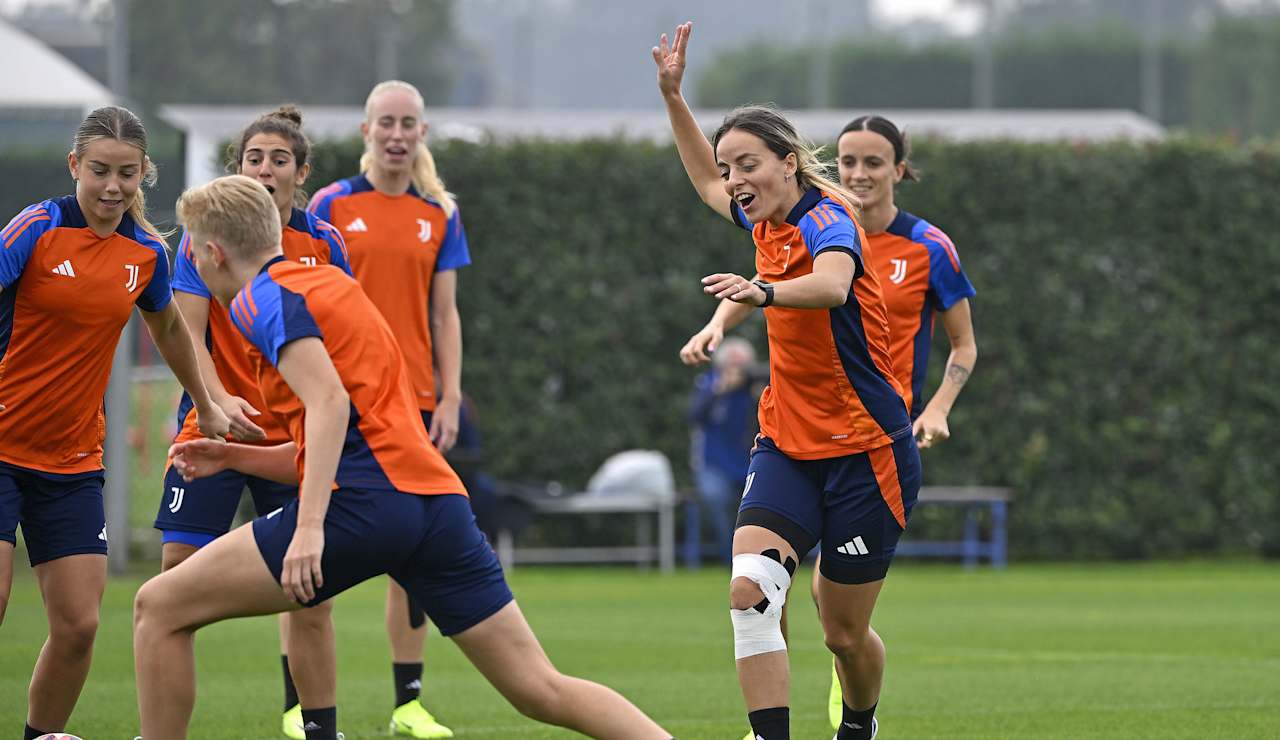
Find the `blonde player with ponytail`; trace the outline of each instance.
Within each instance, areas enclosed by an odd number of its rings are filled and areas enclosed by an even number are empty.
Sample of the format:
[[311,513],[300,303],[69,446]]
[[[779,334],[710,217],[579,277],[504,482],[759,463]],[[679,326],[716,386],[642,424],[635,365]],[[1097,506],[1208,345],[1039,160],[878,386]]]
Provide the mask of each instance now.
[[[365,144],[359,175],[336,182],[316,192],[309,210],[340,229],[348,247],[353,273],[389,324],[403,352],[424,423],[436,448],[447,453],[456,440],[461,396],[462,330],[456,303],[456,270],[470,263],[467,241],[456,203],[437,173],[434,160],[426,144],[427,127],[423,97],[413,85],[402,81],[385,81],[375,86],[367,98],[361,131]],[[427,627],[424,613],[393,580],[389,585],[386,616],[397,696],[390,726],[395,733],[418,738],[448,738],[454,734],[427,711],[420,702],[422,659]]]

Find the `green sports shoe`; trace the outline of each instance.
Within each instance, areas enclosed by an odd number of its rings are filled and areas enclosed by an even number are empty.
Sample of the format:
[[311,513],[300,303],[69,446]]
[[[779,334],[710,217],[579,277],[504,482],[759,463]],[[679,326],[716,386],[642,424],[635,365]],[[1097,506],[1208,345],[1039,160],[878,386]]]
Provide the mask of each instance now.
[[285,736],[294,740],[306,740],[306,735],[303,726],[302,712],[300,704],[295,704],[292,708],[283,713],[282,722],[282,732]]
[[390,730],[393,735],[402,735],[414,738],[434,740],[454,737],[452,730],[436,721],[433,715],[423,707],[417,698],[396,708],[393,712],[390,724]]
[[742,740],[756,740],[756,737],[753,731],[749,730],[744,736]]
[[829,721],[833,729],[838,730],[843,718],[843,711],[842,690],[835,664],[833,658],[832,669],[832,678],[828,702]]

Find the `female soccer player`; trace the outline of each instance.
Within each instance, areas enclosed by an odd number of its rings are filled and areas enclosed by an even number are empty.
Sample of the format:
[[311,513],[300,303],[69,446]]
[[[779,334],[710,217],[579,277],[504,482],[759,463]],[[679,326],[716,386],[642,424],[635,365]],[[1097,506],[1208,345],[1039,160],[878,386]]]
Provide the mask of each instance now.
[[75,184],[75,194],[46,200],[22,210],[0,234],[0,501],[0,620],[8,600],[17,527],[20,523],[45,606],[50,631],[33,672],[29,689],[25,739],[64,730],[89,671],[107,570],[107,544],[103,495],[104,396],[119,335],[136,304],[157,347],[188,393],[200,415],[199,432],[207,436],[226,435],[229,422],[205,388],[181,314],[171,301],[167,251],[162,237],[146,218],[142,185],[154,183],[155,171],[146,153],[146,133],[140,120],[125,108],[110,106],[91,111],[77,130],[67,164]]
[[[366,120],[360,125],[366,148],[360,163],[361,174],[332,184],[316,192],[309,210],[342,230],[349,250],[353,273],[391,327],[405,355],[422,420],[439,451],[447,453],[456,441],[461,393],[462,337],[456,301],[457,269],[470,263],[467,241],[456,203],[438,176],[432,154],[427,147],[424,101],[416,87],[401,81],[384,81],[373,88],[365,103]],[[411,604],[404,591],[393,580],[389,585],[386,620],[391,645],[396,697],[390,724],[394,732],[417,738],[449,738],[454,733],[436,721],[419,700],[427,626],[422,605]],[[439,371],[439,389],[433,378],[433,366]]]
[[[860,116],[845,126],[837,141],[840,181],[862,200],[861,220],[871,248],[871,263],[880,278],[889,321],[891,351],[896,376],[907,396],[914,432],[921,448],[927,448],[950,437],[947,416],[976,363],[977,348],[968,299],[977,293],[962,268],[953,242],[940,228],[895,206],[894,187],[903,180],[916,181],[919,177],[911,165],[909,140],[891,121],[880,116]],[[952,347],[942,381],[927,404],[923,403],[923,388],[933,334],[935,312],[940,315]]]
[[[512,598],[495,555],[476,526],[462,485],[428,437],[404,360],[390,326],[357,283],[333,267],[309,267],[282,259],[275,206],[258,182],[232,175],[184,193],[178,204],[179,219],[189,231],[199,273],[215,298],[229,308],[236,326],[252,345],[255,370],[268,409],[283,418],[293,443],[272,447],[194,441],[174,445],[173,462],[185,478],[202,477],[228,469],[299,484],[300,496],[282,509],[213,541],[179,567],[159,574],[141,587],[135,601],[134,651],[143,739],[184,738],[194,701],[194,634],[200,627],[228,618],[285,611],[319,603],[370,577],[386,573],[397,579],[502,695],[526,715],[598,738],[668,738],[672,737],[619,694],[601,685],[559,674],[546,657]],[[308,739],[335,738],[333,708],[304,709]]]
[[[228,168],[261,182],[273,196],[283,228],[281,242],[285,258],[307,265],[332,264],[350,272],[341,234],[329,224],[297,207],[306,202],[299,191],[310,171],[311,144],[302,129],[302,114],[291,105],[255,118],[230,147]],[[210,300],[211,294],[197,272],[189,239],[184,235],[176,262],[174,281],[175,299],[194,338],[209,392],[232,421],[232,434],[239,442],[272,445],[288,442],[287,432],[273,415],[259,413],[264,404],[246,353],[247,348],[223,307]],[[253,496],[256,513],[263,516],[297,497],[297,487],[232,471],[186,483],[171,465],[166,472],[156,527],[162,530],[162,569],[169,569],[230,528],[243,490],[247,486]],[[302,694],[322,707],[335,703],[336,661],[330,603],[318,607],[280,616],[282,667],[285,691],[282,730],[287,737],[304,739],[298,695],[292,676],[296,673],[305,684]],[[189,399],[184,396],[178,408],[179,431],[176,443],[198,438]],[[290,638],[303,649],[290,650]],[[295,655],[291,673],[288,655]]]
[[[976,363],[977,348],[968,299],[977,293],[960,265],[958,253],[950,238],[936,226],[895,206],[894,187],[904,180],[917,181],[919,177],[910,162],[910,143],[904,132],[885,117],[868,115],[856,118],[844,127],[837,141],[838,165],[841,182],[862,201],[861,222],[867,234],[871,264],[880,277],[889,322],[890,348],[896,378],[904,390],[913,421],[913,432],[922,450],[949,438],[948,414]],[[927,405],[923,401],[923,388],[933,336],[935,313],[940,315],[952,347],[942,381]],[[829,718],[833,728],[838,728],[843,718],[843,693],[834,667],[829,700]],[[811,590],[816,601],[818,578],[816,571]]]
[[902,392],[892,372],[887,321],[877,273],[864,260],[864,235],[852,215],[854,195],[826,178],[826,168],[785,118],[770,108],[748,107],[731,112],[708,145],[680,91],[691,24],[683,24],[669,46],[665,34],[653,52],[658,79],[683,164],[701,199],[722,216],[751,231],[756,245],[756,280],[722,272],[702,278],[703,291],[722,301],[709,323],[680,350],[685,363],[704,362],[730,329],[757,307],[765,308],[770,352],[770,385],[760,400],[761,435],[752,454],[734,539],[730,599],[738,673],[753,733],[762,740],[789,737],[789,666],[780,624],[781,612],[798,560],[821,540],[822,558],[818,598],[825,640],[849,689],[850,709],[840,727],[839,738],[871,738],[884,664],[884,645],[869,625],[875,602],[920,486],[920,462]]

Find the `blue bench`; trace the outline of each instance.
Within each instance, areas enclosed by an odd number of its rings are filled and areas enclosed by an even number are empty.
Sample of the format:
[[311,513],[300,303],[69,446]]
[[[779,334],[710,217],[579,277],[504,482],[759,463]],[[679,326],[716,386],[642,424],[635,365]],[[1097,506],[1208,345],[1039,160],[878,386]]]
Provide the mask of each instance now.
[[[973,568],[984,558],[995,568],[1004,568],[1007,563],[1007,507],[1012,498],[1012,488],[981,486],[923,486],[916,504],[937,504],[963,507],[966,512],[961,540],[941,541],[913,541],[910,526],[897,548],[897,554],[910,556],[933,557],[962,557],[965,567]],[[984,507],[989,509],[991,521],[990,538],[986,540],[980,538],[979,515]]]

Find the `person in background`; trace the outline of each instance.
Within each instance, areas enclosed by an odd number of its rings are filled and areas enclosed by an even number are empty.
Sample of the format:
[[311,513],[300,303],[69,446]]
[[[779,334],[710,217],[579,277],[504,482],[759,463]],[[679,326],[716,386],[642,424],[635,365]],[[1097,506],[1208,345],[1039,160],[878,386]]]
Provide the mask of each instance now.
[[686,520],[686,564],[696,568],[701,556],[701,514],[707,514],[714,537],[716,557],[726,565],[730,563],[732,540],[738,498],[746,476],[752,440],[757,430],[756,405],[760,389],[754,376],[755,352],[751,344],[743,338],[731,337],[724,340],[713,356],[711,369],[696,378],[689,414],[692,426],[691,463],[697,488],[698,500],[689,510]]

